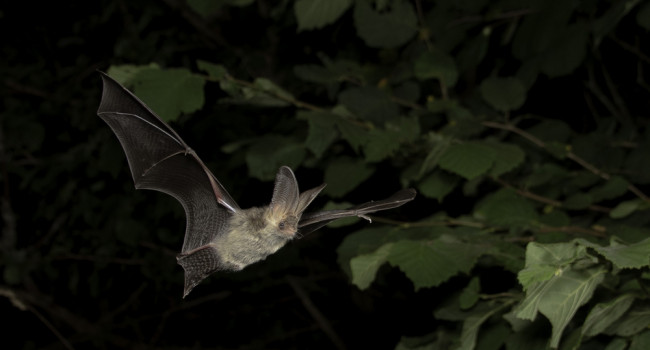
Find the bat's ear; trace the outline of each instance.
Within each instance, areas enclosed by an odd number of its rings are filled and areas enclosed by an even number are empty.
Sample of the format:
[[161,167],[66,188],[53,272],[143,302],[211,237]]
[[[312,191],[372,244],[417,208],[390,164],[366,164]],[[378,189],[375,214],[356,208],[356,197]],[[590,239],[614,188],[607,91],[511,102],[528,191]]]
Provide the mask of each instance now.
[[274,216],[282,216],[288,213],[295,213],[299,202],[299,194],[298,183],[292,170],[286,166],[282,166],[278,171],[276,176],[272,200],[270,206],[272,212]]
[[324,188],[325,188],[326,184],[322,184],[322,185],[300,193],[298,203],[296,210],[298,214],[302,214],[309,205]]

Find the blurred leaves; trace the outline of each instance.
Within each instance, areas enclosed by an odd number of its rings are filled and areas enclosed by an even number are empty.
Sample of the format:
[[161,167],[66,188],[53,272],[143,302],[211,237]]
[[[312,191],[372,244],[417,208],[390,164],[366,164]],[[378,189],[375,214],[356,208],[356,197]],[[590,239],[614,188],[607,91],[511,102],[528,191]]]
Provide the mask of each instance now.
[[481,83],[480,90],[482,96],[488,104],[497,110],[505,112],[517,109],[522,106],[525,101],[526,95],[525,87],[520,81],[515,78],[488,78]]
[[318,29],[337,20],[346,10],[351,4],[351,0],[297,0],[294,4],[295,15],[298,22],[298,31],[314,29]]
[[[237,348],[308,348],[328,341],[321,331],[295,319],[310,319],[303,302],[322,309],[349,348],[449,349],[553,349],[647,349],[650,306],[647,301],[650,242],[649,236],[650,129],[647,125],[650,5],[641,1],[530,1],[526,2],[367,0],[309,0],[265,2],[246,0],[169,0],[145,7],[132,3],[101,3],[101,15],[87,4],[57,10],[56,22],[29,8],[30,27],[8,8],[0,16],[6,24],[5,68],[0,158],[4,183],[0,264],[5,294],[11,301],[39,290],[43,294],[19,301],[38,311],[77,348],[148,348],[148,344]],[[406,206],[372,216],[372,225],[356,217],[331,223],[320,232],[292,242],[273,256],[240,272],[212,276],[198,293],[230,295],[228,300],[198,298],[179,307],[182,274],[173,257],[182,243],[183,209],[170,197],[134,190],[125,159],[114,137],[94,114],[101,94],[93,69],[106,70],[181,133],[240,204],[265,205],[278,167],[292,166],[303,189],[328,182],[313,209],[340,209],[387,196],[399,187],[416,187],[419,196]],[[181,323],[196,329],[192,345],[169,338],[168,327]],[[302,276],[300,297],[287,297],[283,277]],[[232,317],[205,322],[208,312],[248,320],[245,338]],[[24,348],[53,348],[50,339],[36,336]],[[152,298],[125,294],[135,279]],[[224,333],[219,339],[198,335],[205,324]],[[357,324],[368,324],[372,334],[359,329],[347,335]],[[62,310],[35,300],[59,301]]]
[[[367,46],[377,48],[393,48],[404,44],[416,34],[417,30],[417,20],[415,11],[412,4],[404,0],[382,1],[359,0],[355,2],[354,14],[354,18],[357,34],[363,39]],[[389,5],[381,6],[382,3]]]
[[192,74],[189,70],[180,68],[176,69],[161,69],[157,67],[147,66],[137,67],[133,66],[119,67],[109,69],[108,74],[115,72],[115,78],[127,86],[132,88],[133,92],[163,120],[167,122],[177,119],[183,113],[189,114],[201,109],[204,104],[204,97],[203,88],[206,80]]

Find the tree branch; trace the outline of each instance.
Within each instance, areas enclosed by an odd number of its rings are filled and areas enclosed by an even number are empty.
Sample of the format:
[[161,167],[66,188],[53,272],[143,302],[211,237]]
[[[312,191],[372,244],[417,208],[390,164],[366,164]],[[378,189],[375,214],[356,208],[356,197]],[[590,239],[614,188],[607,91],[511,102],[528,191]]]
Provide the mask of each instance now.
[[[519,128],[512,124],[503,124],[489,121],[485,121],[481,124],[487,127],[511,131],[525,138],[541,148],[547,149],[546,143],[534,136]],[[596,175],[606,180],[610,180],[611,175],[599,169],[576,154],[569,150],[566,153],[566,157],[572,160]],[[646,201],[650,201],[650,199],[640,190],[631,183],[627,188],[627,189],[643,200]]]
[[286,279],[302,303],[306,310],[307,310],[317,323],[322,331],[327,335],[334,344],[337,349],[344,349],[346,348],[343,342],[334,330],[330,323],[313,303],[305,291],[296,279],[291,276],[287,276]]

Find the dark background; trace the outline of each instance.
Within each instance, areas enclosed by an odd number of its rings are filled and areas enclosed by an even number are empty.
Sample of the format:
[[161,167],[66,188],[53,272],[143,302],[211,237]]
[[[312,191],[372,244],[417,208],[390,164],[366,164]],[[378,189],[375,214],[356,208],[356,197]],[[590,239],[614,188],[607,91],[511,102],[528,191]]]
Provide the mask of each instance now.
[[[55,332],[76,348],[334,348],[333,343],[308,308],[318,310],[348,347],[394,347],[401,334],[420,333],[431,328],[434,291],[417,292],[399,286],[409,283],[397,270],[386,273],[382,289],[365,294],[352,285],[336,263],[336,248],[350,228],[323,230],[291,243],[275,255],[238,273],[218,273],[196,288],[186,300],[181,299],[183,272],[174,259],[182,243],[185,222],[181,206],[171,198],[155,192],[135,192],[121,147],[106,125],[95,115],[102,89],[97,69],[105,71],[110,65],[126,63],[192,67],[196,58],[218,62],[244,77],[265,76],[297,92],[291,69],[293,63],[316,63],[314,49],[334,56],[351,42],[338,42],[351,28],[341,27],[338,34],[308,33],[296,34],[289,5],[279,24],[268,17],[270,8],[279,4],[265,1],[244,8],[226,7],[210,20],[202,20],[181,2],[131,1],[65,2],[16,2],[3,9],[0,21],[2,40],[3,113],[5,195],[9,195],[20,251],[5,258],[21,260],[20,283],[9,287],[19,300],[28,303],[26,312],[8,298],[0,298],[4,344],[12,348],[63,348]],[[218,149],[224,144],[270,130],[284,111],[216,106],[193,117],[185,117],[174,126],[202,157],[243,207],[267,204],[271,195],[272,183],[247,178],[245,165],[230,166]],[[380,175],[347,200],[365,201],[374,184],[389,183],[372,197],[388,195],[400,187],[395,177]],[[308,169],[296,171],[303,189],[322,183],[322,174]],[[209,34],[199,32],[196,18],[209,28]],[[211,86],[214,100],[224,94]],[[116,215],[125,216],[127,223],[116,222]],[[114,238],[117,230],[123,238]]]
[[[264,76],[308,103],[330,105],[327,91],[296,79],[292,68],[297,64],[319,63],[317,53],[364,62],[380,62],[387,52],[367,47],[355,33],[351,11],[323,30],[297,32],[291,3],[279,1],[260,1],[245,7],[225,6],[208,17],[201,17],[181,0],[159,1],[130,1],[12,2],[0,9],[1,141],[3,230],[15,230],[15,242],[3,242],[0,309],[3,348],[34,349],[91,348],[188,348],[265,349],[394,348],[402,336],[421,336],[445,325],[434,319],[432,310],[454,291],[468,283],[468,276],[456,276],[439,287],[416,290],[400,270],[383,266],[371,288],[361,292],[338,265],[336,250],[346,235],[365,226],[365,221],[342,228],[327,228],[292,242],[276,254],[238,273],[217,273],[195,289],[188,298],[182,300],[183,270],[174,262],[183,240],[184,218],[181,206],[171,198],[155,192],[134,190],[125,158],[115,136],[95,114],[102,93],[98,70],[106,71],[110,65],[156,63],[164,67],[185,67],[196,71],[196,59],[219,63],[241,80]],[[272,183],[250,178],[242,154],[226,155],[220,146],[269,132],[307,133],[286,124],[295,109],[217,104],[226,94],[215,84],[206,86],[207,106],[195,114],[183,116],[171,125],[194,148],[242,207],[264,205],[271,196]],[[601,127],[584,93],[592,62],[605,62],[620,86],[633,82],[632,54],[611,39],[603,41],[596,55],[572,74],[553,79],[541,76],[532,89],[521,113],[532,112],[565,121],[575,132],[586,133]],[[354,204],[388,195],[401,187],[397,165],[410,162],[409,158],[380,163],[375,174],[344,198]],[[487,76],[497,62],[506,71],[513,60],[502,46],[492,44],[483,62],[462,77],[456,95],[469,95],[476,89],[472,76]],[[442,209],[436,200],[418,197],[412,204],[381,216],[414,222]],[[478,267],[475,273],[485,275],[483,292],[499,293],[517,285],[515,276],[495,267]],[[634,118],[648,113],[647,91],[639,88],[621,88]],[[445,209],[452,217],[469,213],[472,205],[459,189],[448,196]],[[306,166],[295,171],[303,190],[323,182],[322,166]],[[618,36],[629,42],[647,39],[631,21],[618,24]],[[596,15],[611,5],[609,1],[594,5]],[[341,153],[352,156],[356,153],[344,144]],[[607,115],[607,108],[599,105],[594,108]],[[327,200],[320,198],[313,206],[322,206]]]

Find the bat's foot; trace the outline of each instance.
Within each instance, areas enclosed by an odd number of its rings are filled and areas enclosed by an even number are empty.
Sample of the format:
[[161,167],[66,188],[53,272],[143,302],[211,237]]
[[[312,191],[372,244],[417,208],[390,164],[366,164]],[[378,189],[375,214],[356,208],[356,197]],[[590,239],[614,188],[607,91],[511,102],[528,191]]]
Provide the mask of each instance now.
[[358,214],[360,215],[356,215],[359,217],[365,219],[370,223],[372,223],[372,222],[371,218],[363,214]]

